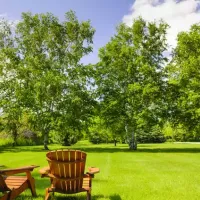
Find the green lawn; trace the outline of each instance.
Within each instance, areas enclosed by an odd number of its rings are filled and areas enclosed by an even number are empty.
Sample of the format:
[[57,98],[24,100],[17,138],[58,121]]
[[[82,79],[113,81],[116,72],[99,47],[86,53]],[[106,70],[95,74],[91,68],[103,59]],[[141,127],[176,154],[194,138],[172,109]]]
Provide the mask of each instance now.
[[[112,144],[106,145],[91,145],[83,141],[70,148],[81,149],[88,153],[87,162],[86,166],[96,166],[100,168],[100,172],[93,181],[93,189],[92,194],[93,200],[159,200],[195,200],[200,199],[200,144],[140,144],[137,152],[127,150],[127,145],[119,145],[114,148]],[[20,147],[10,148],[0,147],[0,165],[5,165],[5,167],[17,167],[32,164],[39,165],[42,167],[47,165],[47,162],[45,158],[46,151],[42,150],[42,146],[35,146],[31,147]],[[44,191],[45,187],[49,186],[49,179],[41,179],[37,168],[33,174],[36,180],[36,185],[38,196],[35,200],[44,199]],[[86,193],[81,194],[68,197],[56,194],[57,199],[67,199],[82,200],[86,199]],[[32,199],[29,190],[16,199]],[[51,150],[62,148],[64,147],[53,145],[49,146]]]

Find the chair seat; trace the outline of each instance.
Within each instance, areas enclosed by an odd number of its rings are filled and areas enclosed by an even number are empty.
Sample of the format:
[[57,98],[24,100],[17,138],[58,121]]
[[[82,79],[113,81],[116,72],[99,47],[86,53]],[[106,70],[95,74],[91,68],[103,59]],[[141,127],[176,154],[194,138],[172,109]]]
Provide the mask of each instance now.
[[20,187],[22,185],[27,181],[27,177],[19,176],[8,176],[10,177],[6,177],[5,182],[8,188],[12,190],[12,189],[16,189]]
[[[70,191],[72,190],[69,190],[65,191],[67,190],[64,191],[60,189],[56,188],[48,188],[49,191],[53,191],[61,193],[70,194],[72,194],[80,192],[86,192],[91,190],[90,183],[90,178],[83,178],[83,182],[82,187],[80,190],[77,190],[73,191],[74,190]],[[65,182],[64,180],[63,182]]]

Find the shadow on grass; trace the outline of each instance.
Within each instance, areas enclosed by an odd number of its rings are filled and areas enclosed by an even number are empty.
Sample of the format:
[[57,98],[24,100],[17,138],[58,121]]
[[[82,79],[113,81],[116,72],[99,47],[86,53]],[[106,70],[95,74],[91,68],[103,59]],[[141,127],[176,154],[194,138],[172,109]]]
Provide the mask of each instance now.
[[115,194],[108,197],[110,198],[108,199],[113,200],[122,200],[120,196],[121,195]]
[[[59,196],[58,197],[57,192],[54,197],[50,199],[59,200],[85,200],[86,198],[86,193],[84,197],[84,195],[79,196],[67,195]],[[44,199],[44,195],[37,195],[37,197],[33,197],[29,195],[22,195],[18,197],[17,196],[16,200],[37,200],[37,198]],[[104,197],[103,195],[92,195],[92,200],[97,200]],[[120,200],[118,199],[111,199],[114,200]]]
[[136,151],[123,148],[78,148],[81,150],[90,153],[114,153],[119,152],[136,153],[200,153],[200,148],[141,148],[141,147],[136,150]]
[[[86,198],[86,192],[84,196],[84,193],[78,196],[76,195],[66,195],[68,194],[60,196],[58,193],[55,193],[54,197],[51,199],[58,200],[85,200]],[[23,199],[32,200],[37,200],[38,198],[43,199],[44,199],[44,195],[37,195],[37,197],[33,197],[30,195],[23,195],[23,194],[19,196],[15,199],[18,200],[25,200]],[[113,200],[122,200],[120,196],[121,195],[115,194],[113,195],[109,195],[111,196],[106,197],[106,199]],[[105,196],[100,194],[98,195],[92,195],[92,200],[97,200],[101,199],[105,197]]]
[[42,199],[44,199],[44,195],[37,195],[37,197],[33,197],[30,195],[23,195],[23,194],[19,196],[14,200],[26,200],[24,199],[29,200],[35,200],[39,198]]
[[[27,147],[26,146],[14,147],[0,147],[0,153],[7,152],[17,153],[22,152],[44,152],[44,153],[52,150],[65,149],[75,149],[84,151],[87,153],[114,153],[118,152],[137,153],[200,153],[200,147],[198,148],[154,148],[150,146],[144,145],[142,147],[138,147],[138,149],[137,151],[131,150],[129,150],[128,146],[127,148],[113,147],[114,148],[94,147],[76,147],[70,146],[72,147],[54,148],[50,148],[50,150],[45,150],[40,146],[31,148],[31,146]],[[0,167],[1,168],[2,168],[1,164]]]
[[[85,195],[77,196],[69,195],[65,195],[61,196],[55,195],[55,198],[53,199],[58,200],[85,200],[86,198],[86,192]],[[92,195],[92,200],[97,200],[104,197],[103,195]]]
[[43,149],[43,146],[24,146],[6,147],[0,146],[0,153],[3,152],[10,152],[14,153],[23,152],[45,152],[43,153],[47,152],[60,149],[72,149],[71,147],[69,148],[70,147],[57,148],[59,147],[52,148],[54,147],[49,148],[49,150],[47,150]]
[[0,152],[11,152],[15,153],[22,152],[48,152],[48,150],[41,149],[43,148],[41,147],[35,147],[31,148],[31,146],[20,146],[16,147],[0,147]]
[[[55,199],[58,200],[85,200],[86,198],[86,193],[85,195],[77,196],[68,195],[58,196],[55,195]],[[96,200],[101,199],[106,197],[106,199],[113,200],[122,200],[120,196],[121,195],[116,194],[108,196],[109,197],[100,194],[98,195],[92,195],[92,200]]]
[[[59,195],[58,193],[55,193],[54,197],[51,199],[58,200],[85,200],[86,198],[86,193],[78,196],[76,195],[66,195],[68,194],[60,196]],[[33,200],[39,198],[44,199],[44,195],[37,195],[37,197],[33,197],[29,195],[22,195],[18,197],[17,196],[16,200],[21,200],[28,199],[32,200],[33,198]],[[122,200],[120,196],[121,195],[115,194],[113,195],[109,195],[111,196],[106,197],[106,199],[108,198],[110,200]],[[98,195],[92,195],[92,200],[97,200],[101,199],[105,197],[105,196],[100,194]]]
[[2,170],[3,169],[9,168],[5,165],[0,165],[0,169]]

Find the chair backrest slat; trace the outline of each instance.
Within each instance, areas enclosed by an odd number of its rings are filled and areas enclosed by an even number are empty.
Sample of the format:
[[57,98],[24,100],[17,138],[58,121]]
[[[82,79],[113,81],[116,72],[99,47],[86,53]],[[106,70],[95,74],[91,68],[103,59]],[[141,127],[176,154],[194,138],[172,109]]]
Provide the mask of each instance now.
[[[70,164],[71,168],[71,178],[75,178],[75,172],[74,174],[75,170],[75,163],[73,162]],[[75,161],[75,156],[76,152],[75,151],[71,151],[70,160],[71,161]],[[71,190],[74,191],[75,190],[74,185],[76,181],[72,181],[70,182],[71,184]]]
[[[70,178],[70,164],[69,163],[65,165],[65,171],[66,173],[65,178]],[[64,161],[69,162],[70,160],[70,151],[69,150],[67,151],[63,151],[65,152],[64,155]],[[66,191],[70,190],[70,182],[66,182],[65,185],[66,183]]]
[[[64,177],[64,164],[60,163],[58,164],[59,172],[59,177]],[[56,151],[57,157],[57,161],[63,161],[63,156],[62,151]],[[63,191],[65,189],[65,185],[63,181],[60,181],[58,184],[60,183],[60,186]]]
[[[76,164],[76,175],[77,177],[81,177],[80,164],[78,164],[80,163]],[[77,160],[81,160],[81,153],[82,152],[78,151],[76,153],[76,158]],[[79,187],[83,184],[81,184],[81,179],[80,179],[76,181],[76,188],[81,188]]]

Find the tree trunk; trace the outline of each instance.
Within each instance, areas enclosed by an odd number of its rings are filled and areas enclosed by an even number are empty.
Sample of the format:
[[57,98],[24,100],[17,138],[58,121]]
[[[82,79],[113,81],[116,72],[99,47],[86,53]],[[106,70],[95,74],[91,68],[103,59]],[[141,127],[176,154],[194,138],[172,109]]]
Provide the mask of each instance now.
[[134,128],[130,126],[127,124],[125,125],[125,129],[127,136],[127,142],[129,145],[129,149],[132,150],[137,150],[137,139],[135,131],[134,133]]
[[48,145],[48,134],[47,131],[44,135],[44,148],[45,150],[49,150]]
[[114,146],[116,146],[117,142],[116,138],[115,140],[114,138]]
[[132,131],[132,136],[130,141],[129,142],[129,146],[130,150],[137,150],[137,142],[136,133],[135,135],[134,131]]
[[137,150],[137,142],[138,141],[134,140],[130,142],[129,146],[130,150]]
[[13,147],[16,146],[17,142],[17,140],[18,132],[16,124],[13,125],[12,133],[13,139],[14,141],[12,145]]

